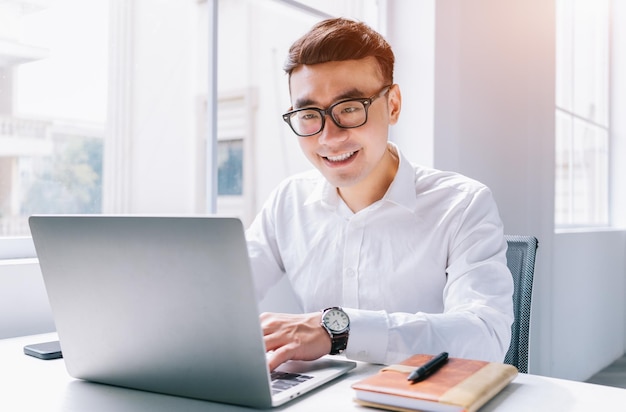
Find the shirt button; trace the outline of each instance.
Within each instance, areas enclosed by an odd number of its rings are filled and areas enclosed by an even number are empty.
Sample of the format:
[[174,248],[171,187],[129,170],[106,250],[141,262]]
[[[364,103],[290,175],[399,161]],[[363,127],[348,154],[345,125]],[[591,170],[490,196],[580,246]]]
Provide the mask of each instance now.
[[345,271],[345,275],[348,277],[354,277],[356,274],[355,270],[351,268],[347,268]]

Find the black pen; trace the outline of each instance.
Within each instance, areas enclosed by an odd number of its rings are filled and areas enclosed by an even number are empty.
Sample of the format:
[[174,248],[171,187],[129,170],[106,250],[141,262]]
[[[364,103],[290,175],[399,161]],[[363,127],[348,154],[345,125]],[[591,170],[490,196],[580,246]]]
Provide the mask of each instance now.
[[408,377],[407,380],[412,381],[413,384],[425,378],[437,370],[448,361],[448,352],[443,352],[438,355],[434,357],[423,365],[414,370]]

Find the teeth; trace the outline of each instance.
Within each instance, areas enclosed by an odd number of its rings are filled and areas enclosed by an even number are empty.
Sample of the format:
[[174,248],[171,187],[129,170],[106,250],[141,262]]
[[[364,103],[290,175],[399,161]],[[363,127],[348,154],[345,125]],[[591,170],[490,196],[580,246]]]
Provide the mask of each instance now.
[[350,152],[339,155],[331,157],[332,156],[328,156],[327,159],[333,162],[337,162],[345,160],[352,156],[355,152]]

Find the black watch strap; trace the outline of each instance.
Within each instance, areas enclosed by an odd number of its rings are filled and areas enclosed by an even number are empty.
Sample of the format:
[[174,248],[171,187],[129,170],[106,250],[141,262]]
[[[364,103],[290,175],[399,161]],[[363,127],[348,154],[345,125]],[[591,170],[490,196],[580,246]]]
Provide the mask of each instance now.
[[345,333],[331,335],[331,348],[330,355],[334,355],[342,353],[347,347],[349,332],[343,332]]

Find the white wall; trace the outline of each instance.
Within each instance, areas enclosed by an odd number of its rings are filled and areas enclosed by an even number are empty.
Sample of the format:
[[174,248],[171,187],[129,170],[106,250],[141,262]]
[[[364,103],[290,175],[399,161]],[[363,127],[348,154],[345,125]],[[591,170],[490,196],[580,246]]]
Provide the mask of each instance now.
[[532,348],[529,365],[530,372],[551,374],[551,292],[554,180],[554,20],[554,2],[549,0],[475,0],[471,2],[446,0],[437,2],[436,22],[435,95],[435,167],[459,171],[486,183],[493,191],[503,219],[506,233],[536,236],[541,241],[536,268],[534,306],[536,310],[531,329]]
[[553,315],[554,348],[552,357],[554,365],[552,375],[579,380],[586,379],[624,353],[625,319],[626,303],[623,298],[626,289],[625,270],[626,233],[622,231],[602,231],[590,233],[560,233],[556,235],[554,245]]
[[38,263],[35,259],[18,259],[16,260],[0,260],[0,339],[11,337],[50,332],[54,331],[55,327]]

